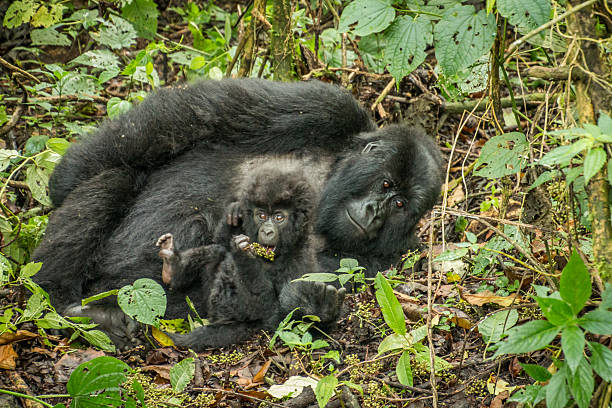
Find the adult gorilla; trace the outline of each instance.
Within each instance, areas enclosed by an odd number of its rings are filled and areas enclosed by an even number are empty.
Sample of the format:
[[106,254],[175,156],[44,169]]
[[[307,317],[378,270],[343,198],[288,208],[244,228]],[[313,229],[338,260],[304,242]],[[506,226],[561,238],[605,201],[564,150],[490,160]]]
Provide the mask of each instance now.
[[[50,181],[50,192],[53,203],[58,207],[51,216],[46,235],[33,257],[44,264],[36,279],[49,293],[52,301],[60,313],[90,294],[125,285],[140,277],[147,277],[160,281],[161,262],[154,244],[159,235],[171,232],[184,249],[210,244],[215,226],[223,218],[223,206],[237,167],[255,153],[294,153],[306,161],[326,162],[325,185],[319,205],[316,231],[327,243],[319,258],[325,269],[336,269],[340,257],[355,257],[372,274],[396,261],[403,251],[416,244],[414,229],[419,219],[435,202],[441,186],[441,161],[438,149],[430,138],[407,127],[391,126],[377,131],[365,110],[344,90],[321,82],[283,83],[247,79],[202,82],[188,87],[160,90],[126,114],[105,123],[88,138],[70,148],[55,170]],[[181,293],[169,293],[167,317],[175,317],[186,314],[185,294],[198,306],[204,303],[197,287]],[[98,316],[100,312],[76,311]]]

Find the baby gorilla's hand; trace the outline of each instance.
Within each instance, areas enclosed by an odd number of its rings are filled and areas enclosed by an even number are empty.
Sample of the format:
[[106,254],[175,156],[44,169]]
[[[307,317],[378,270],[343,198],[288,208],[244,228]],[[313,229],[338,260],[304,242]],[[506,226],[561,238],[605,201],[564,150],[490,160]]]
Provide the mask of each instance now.
[[279,300],[284,310],[290,311],[296,308],[300,308],[300,315],[315,315],[319,317],[324,325],[335,323],[339,317],[342,309],[342,305],[347,291],[343,288],[339,289],[333,286],[321,282],[305,281],[295,281],[286,285],[281,292]]

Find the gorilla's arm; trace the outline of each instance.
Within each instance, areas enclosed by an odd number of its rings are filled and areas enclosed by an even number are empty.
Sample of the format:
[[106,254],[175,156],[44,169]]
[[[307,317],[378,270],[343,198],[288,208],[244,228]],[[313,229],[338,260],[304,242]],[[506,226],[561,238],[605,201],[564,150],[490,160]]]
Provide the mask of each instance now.
[[188,87],[162,89],[147,98],[139,105],[117,119],[104,122],[98,130],[84,140],[72,146],[55,169],[50,180],[50,193],[53,203],[58,207],[77,185],[107,169],[115,167],[134,168],[145,172],[159,167],[197,144],[206,149],[222,148],[255,153],[281,153],[319,149],[334,153],[343,150],[354,135],[376,128],[368,114],[349,93],[338,87],[317,81],[294,83],[280,83],[251,79],[229,80],[219,81],[204,81]]
[[339,289],[321,282],[305,281],[293,281],[285,285],[279,296],[280,311],[281,319],[287,314],[298,307],[299,309],[293,318],[308,315],[317,315],[320,319],[320,324],[324,330],[330,327],[334,326],[340,315],[346,291],[343,287]]

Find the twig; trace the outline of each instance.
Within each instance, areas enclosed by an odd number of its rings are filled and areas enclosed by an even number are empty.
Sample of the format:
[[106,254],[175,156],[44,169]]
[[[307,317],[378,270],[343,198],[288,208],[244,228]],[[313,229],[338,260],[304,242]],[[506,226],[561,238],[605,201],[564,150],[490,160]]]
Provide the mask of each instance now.
[[395,84],[395,78],[392,78],[391,80],[383,90],[379,96],[371,107],[371,109],[373,112],[376,108],[385,98],[392,89]]
[[35,82],[40,83],[40,80],[31,74],[24,70],[16,66],[11,64],[7,61],[0,57],[0,65],[1,65],[10,70],[20,74],[35,81]]
[[550,80],[568,80],[572,78],[587,78],[584,72],[576,67],[566,66],[561,66],[552,68],[540,66],[534,66],[527,69],[525,75],[531,77],[540,78]]
[[435,357],[432,336],[433,331],[432,328],[432,313],[433,307],[432,284],[433,266],[432,268],[433,256],[433,244],[435,215],[433,211],[432,212],[430,218],[429,245],[427,282],[427,316],[426,323],[427,327],[430,365],[430,379],[433,401],[433,407],[437,408],[438,404],[438,396],[436,387],[435,368]]
[[506,53],[506,57],[504,58],[504,62],[507,62],[520,45],[521,45],[529,39],[543,31],[549,28],[560,21],[582,9],[596,3],[597,0],[589,0],[580,5],[567,11],[556,18],[546,23],[531,31],[517,40],[512,43]]
[[[461,102],[450,102],[442,104],[441,109],[449,113],[460,113],[466,110],[483,111],[488,109],[488,98],[483,98],[483,100],[473,100]],[[547,94],[545,93],[533,93],[522,96],[527,106],[533,106],[538,105],[546,100]],[[501,99],[501,104],[503,108],[513,106],[511,97],[506,97]],[[549,99],[557,96],[557,94],[552,95],[548,95]]]
[[270,406],[277,407],[285,407],[281,404],[275,403],[255,397],[245,393],[242,393],[231,390],[220,388],[195,387],[194,387],[193,389],[194,391],[213,392],[215,393],[219,392],[230,395],[251,400],[256,401],[261,403],[265,403]]
[[[454,215],[459,216],[463,216],[467,218],[477,219],[478,220],[483,219],[503,224],[512,225],[520,228],[524,228],[529,229],[538,230],[549,233],[555,233],[556,231],[551,230],[551,229],[521,222],[498,218],[489,216],[474,214],[465,211],[447,208],[445,208],[445,212]],[[434,211],[438,212],[442,212],[441,206],[434,206]]]

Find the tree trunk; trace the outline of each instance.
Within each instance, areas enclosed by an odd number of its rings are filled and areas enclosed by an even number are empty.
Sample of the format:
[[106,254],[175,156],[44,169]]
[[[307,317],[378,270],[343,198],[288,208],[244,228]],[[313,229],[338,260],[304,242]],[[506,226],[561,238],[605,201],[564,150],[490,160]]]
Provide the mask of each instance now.
[[273,8],[271,40],[272,68],[275,80],[290,81],[295,79],[294,60],[294,43],[292,29],[292,24],[293,0],[272,0]]

